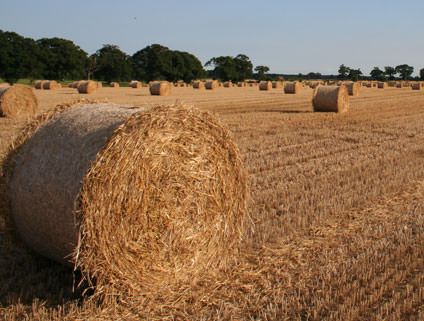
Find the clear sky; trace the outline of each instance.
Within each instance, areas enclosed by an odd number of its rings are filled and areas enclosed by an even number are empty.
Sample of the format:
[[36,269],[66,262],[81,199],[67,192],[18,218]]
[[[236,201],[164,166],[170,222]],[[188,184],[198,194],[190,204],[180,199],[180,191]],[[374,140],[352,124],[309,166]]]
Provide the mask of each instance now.
[[339,65],[344,64],[352,68],[360,68],[366,76],[373,67],[395,66],[406,63],[415,67],[414,75],[424,66],[424,0],[401,1],[397,0],[358,0],[354,1],[334,0],[288,0],[215,0],[211,1],[197,0],[127,0],[123,1],[91,0],[2,0],[0,15],[0,30],[13,31],[23,36],[35,39],[57,37],[68,39],[90,54],[101,48],[103,44],[117,45],[125,52],[130,55],[150,44],[157,43],[175,50],[187,51],[195,55],[204,63],[213,57],[226,55],[235,56],[240,53],[246,54],[255,66],[266,65],[275,73],[298,73],[319,72],[323,74],[337,74]]

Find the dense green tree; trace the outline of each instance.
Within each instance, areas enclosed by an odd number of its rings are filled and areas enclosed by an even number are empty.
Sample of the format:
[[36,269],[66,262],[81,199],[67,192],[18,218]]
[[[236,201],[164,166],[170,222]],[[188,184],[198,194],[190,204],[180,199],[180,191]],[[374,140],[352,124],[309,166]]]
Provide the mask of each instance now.
[[414,68],[413,67],[406,64],[402,64],[395,67],[396,73],[398,73],[400,75],[401,79],[406,80],[410,77],[414,70]]
[[362,71],[359,69],[351,69],[350,67],[349,71],[349,75],[348,73],[347,78],[353,81],[357,81],[359,80],[361,75],[362,75]]
[[36,41],[37,44],[40,50],[40,56],[39,58],[44,67],[43,74],[43,78],[60,80],[65,79],[80,79],[86,77],[87,53],[73,43],[72,41],[59,38],[44,38]]
[[17,82],[16,81],[21,78],[34,77],[41,77],[43,67],[39,59],[40,54],[38,47],[33,39],[23,37],[13,32],[4,32],[0,29],[0,77],[11,83]]
[[261,81],[266,79],[265,73],[266,73],[271,69],[267,66],[259,65],[260,66],[256,66],[254,70],[256,71],[255,78],[256,79]]
[[340,66],[338,72],[339,73],[338,78],[342,79],[346,79],[347,75],[349,74],[350,68],[346,66],[343,64],[341,65]]
[[395,68],[390,66],[385,66],[384,68],[384,72],[387,76],[389,80],[394,80],[395,78],[396,73],[397,73]]
[[307,78],[310,79],[320,79],[322,78],[322,74],[318,72],[310,72],[307,74]]
[[387,79],[385,73],[380,69],[378,67],[374,67],[372,71],[370,73],[371,77],[375,79],[375,80],[382,81],[386,81]]
[[247,78],[252,77],[253,71],[253,66],[249,59],[246,55],[240,54],[235,57],[227,56],[213,57],[204,65],[214,67],[210,72],[213,77],[218,78],[224,81],[232,80],[233,81],[241,81]]
[[103,80],[108,82],[113,81],[127,81],[131,80],[132,76],[131,61],[131,57],[121,51],[119,47],[115,45],[106,44],[93,55],[92,59],[96,61],[94,76],[96,79]]
[[424,80],[424,68],[420,69],[420,73],[419,71],[420,75],[420,79],[423,80]]

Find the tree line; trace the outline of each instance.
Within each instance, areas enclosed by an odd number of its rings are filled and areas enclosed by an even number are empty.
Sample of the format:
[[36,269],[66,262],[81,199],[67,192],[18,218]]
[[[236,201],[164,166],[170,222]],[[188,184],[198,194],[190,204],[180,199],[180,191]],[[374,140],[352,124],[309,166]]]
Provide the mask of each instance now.
[[[414,71],[414,67],[407,64],[402,64],[394,67],[392,66],[385,66],[383,71],[379,67],[375,67],[371,70],[370,75],[372,79],[380,81],[395,80],[406,80],[411,79],[411,76]],[[355,81],[359,80],[363,74],[360,69],[353,69],[342,64],[339,68],[338,73],[338,78],[344,80],[349,79]],[[424,67],[419,72],[419,78],[424,81]]]
[[257,66],[255,74],[250,59],[245,54],[240,54],[235,57],[225,56],[211,58],[205,65],[210,70],[205,70],[203,65],[197,57],[187,52],[173,50],[158,44],[149,45],[130,56],[124,52],[116,45],[106,44],[90,56],[86,52],[69,40],[60,38],[44,38],[37,40],[23,37],[17,33],[0,30],[0,78],[12,83],[24,78],[61,80],[92,79],[104,81],[128,81],[134,79],[142,81],[161,80],[175,81],[180,80],[187,82],[196,79],[210,77],[228,80],[237,81],[252,77],[265,78],[269,68],[265,66]]

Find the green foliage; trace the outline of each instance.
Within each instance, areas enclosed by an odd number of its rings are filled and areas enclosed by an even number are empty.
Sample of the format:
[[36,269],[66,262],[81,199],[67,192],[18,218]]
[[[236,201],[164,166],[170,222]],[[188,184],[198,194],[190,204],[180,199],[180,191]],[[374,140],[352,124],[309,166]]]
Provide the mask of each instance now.
[[400,75],[401,79],[406,80],[410,77],[414,70],[414,68],[413,67],[406,64],[402,64],[395,67],[395,71]]
[[94,73],[95,78],[109,82],[112,81],[127,81],[131,80],[132,76],[131,61],[131,57],[126,54],[120,50],[118,46],[114,45],[106,44],[100,49],[91,57],[91,61],[95,61],[96,65]]
[[[322,78],[322,74],[318,72],[311,72],[307,74],[306,77],[308,79],[320,79]],[[301,77],[302,76],[298,77],[301,78]]]
[[271,69],[267,66],[259,65],[260,66],[256,66],[254,70],[256,71],[256,74],[254,74],[254,78],[260,81],[267,80],[265,73],[269,71]]
[[347,78],[353,81],[357,81],[359,80],[361,75],[362,75],[362,71],[359,69],[353,69],[349,68],[349,75],[348,73]]
[[396,78],[394,77],[397,73],[395,68],[390,66],[385,66],[384,68],[384,72],[390,80],[394,80]]
[[224,81],[228,81],[230,80],[235,82],[240,81],[252,77],[253,73],[253,65],[250,60],[245,54],[240,54],[235,57],[227,56],[213,57],[204,65],[214,67],[210,72],[212,77],[220,79]]
[[346,79],[347,75],[349,74],[350,68],[346,66],[343,64],[341,65],[340,66],[338,72],[339,73],[338,78],[342,79]]
[[42,66],[38,59],[39,54],[37,46],[33,39],[25,38],[13,32],[4,32],[0,29],[0,77],[11,83],[15,83],[19,78],[40,76],[42,72]]
[[132,68],[134,72],[134,77],[139,80],[149,81],[154,80],[166,80],[171,81],[184,80],[185,82],[189,82],[194,79],[206,77],[206,73],[197,57],[187,52],[174,51],[164,46],[157,44],[153,44],[135,53],[132,57]]
[[72,41],[59,38],[44,38],[36,41],[39,48],[39,60],[43,66],[43,78],[48,79],[62,80],[67,79],[80,79],[85,78],[85,71],[87,63],[87,53],[73,43]]
[[377,67],[374,67],[372,71],[370,73],[371,77],[376,80],[381,81],[386,81],[387,79],[386,75],[385,74],[382,70]]
[[420,69],[420,73],[419,71],[420,75],[420,79],[423,80],[424,80],[424,68]]

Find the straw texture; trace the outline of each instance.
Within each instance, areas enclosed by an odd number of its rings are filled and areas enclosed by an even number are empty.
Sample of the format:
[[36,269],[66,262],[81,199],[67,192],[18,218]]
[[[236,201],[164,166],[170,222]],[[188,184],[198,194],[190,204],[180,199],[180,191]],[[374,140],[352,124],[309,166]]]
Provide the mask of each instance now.
[[15,86],[4,87],[0,87],[0,116],[17,119],[29,118],[35,115],[37,111],[38,107],[38,101],[36,97],[33,92],[31,87],[23,85],[13,85]]
[[299,82],[295,81],[293,82],[286,82],[284,86],[284,93],[287,94],[297,94],[301,92],[301,85]]
[[168,96],[171,94],[172,86],[169,82],[165,81],[161,81],[159,82],[151,83],[150,90],[151,95]]
[[80,83],[77,89],[80,94],[88,94],[95,93],[97,90],[97,83],[89,80],[90,81],[84,81]]
[[218,81],[216,80],[210,80],[205,83],[205,88],[209,90],[213,90],[217,88],[218,86]]
[[357,96],[359,95],[360,85],[358,82],[349,82],[344,84],[346,87],[350,96]]
[[272,85],[271,81],[264,81],[260,82],[259,86],[259,90],[270,90],[272,89]]
[[319,86],[314,89],[312,104],[315,112],[335,112],[342,113],[347,111],[349,106],[349,95],[346,86],[343,85],[339,86]]
[[50,80],[52,81],[47,81],[43,82],[43,89],[46,90],[54,90],[60,88],[59,84],[54,80]]
[[187,273],[217,266],[225,266],[235,253],[242,238],[247,217],[247,181],[239,153],[228,131],[209,113],[183,106],[160,106],[148,111],[141,111],[109,104],[83,105],[69,108],[47,121],[24,143],[19,152],[11,186],[12,214],[19,233],[28,245],[39,253],[63,263],[74,262],[90,282],[96,280],[96,295],[106,301],[122,294],[125,298],[164,276],[171,277],[177,273]]

